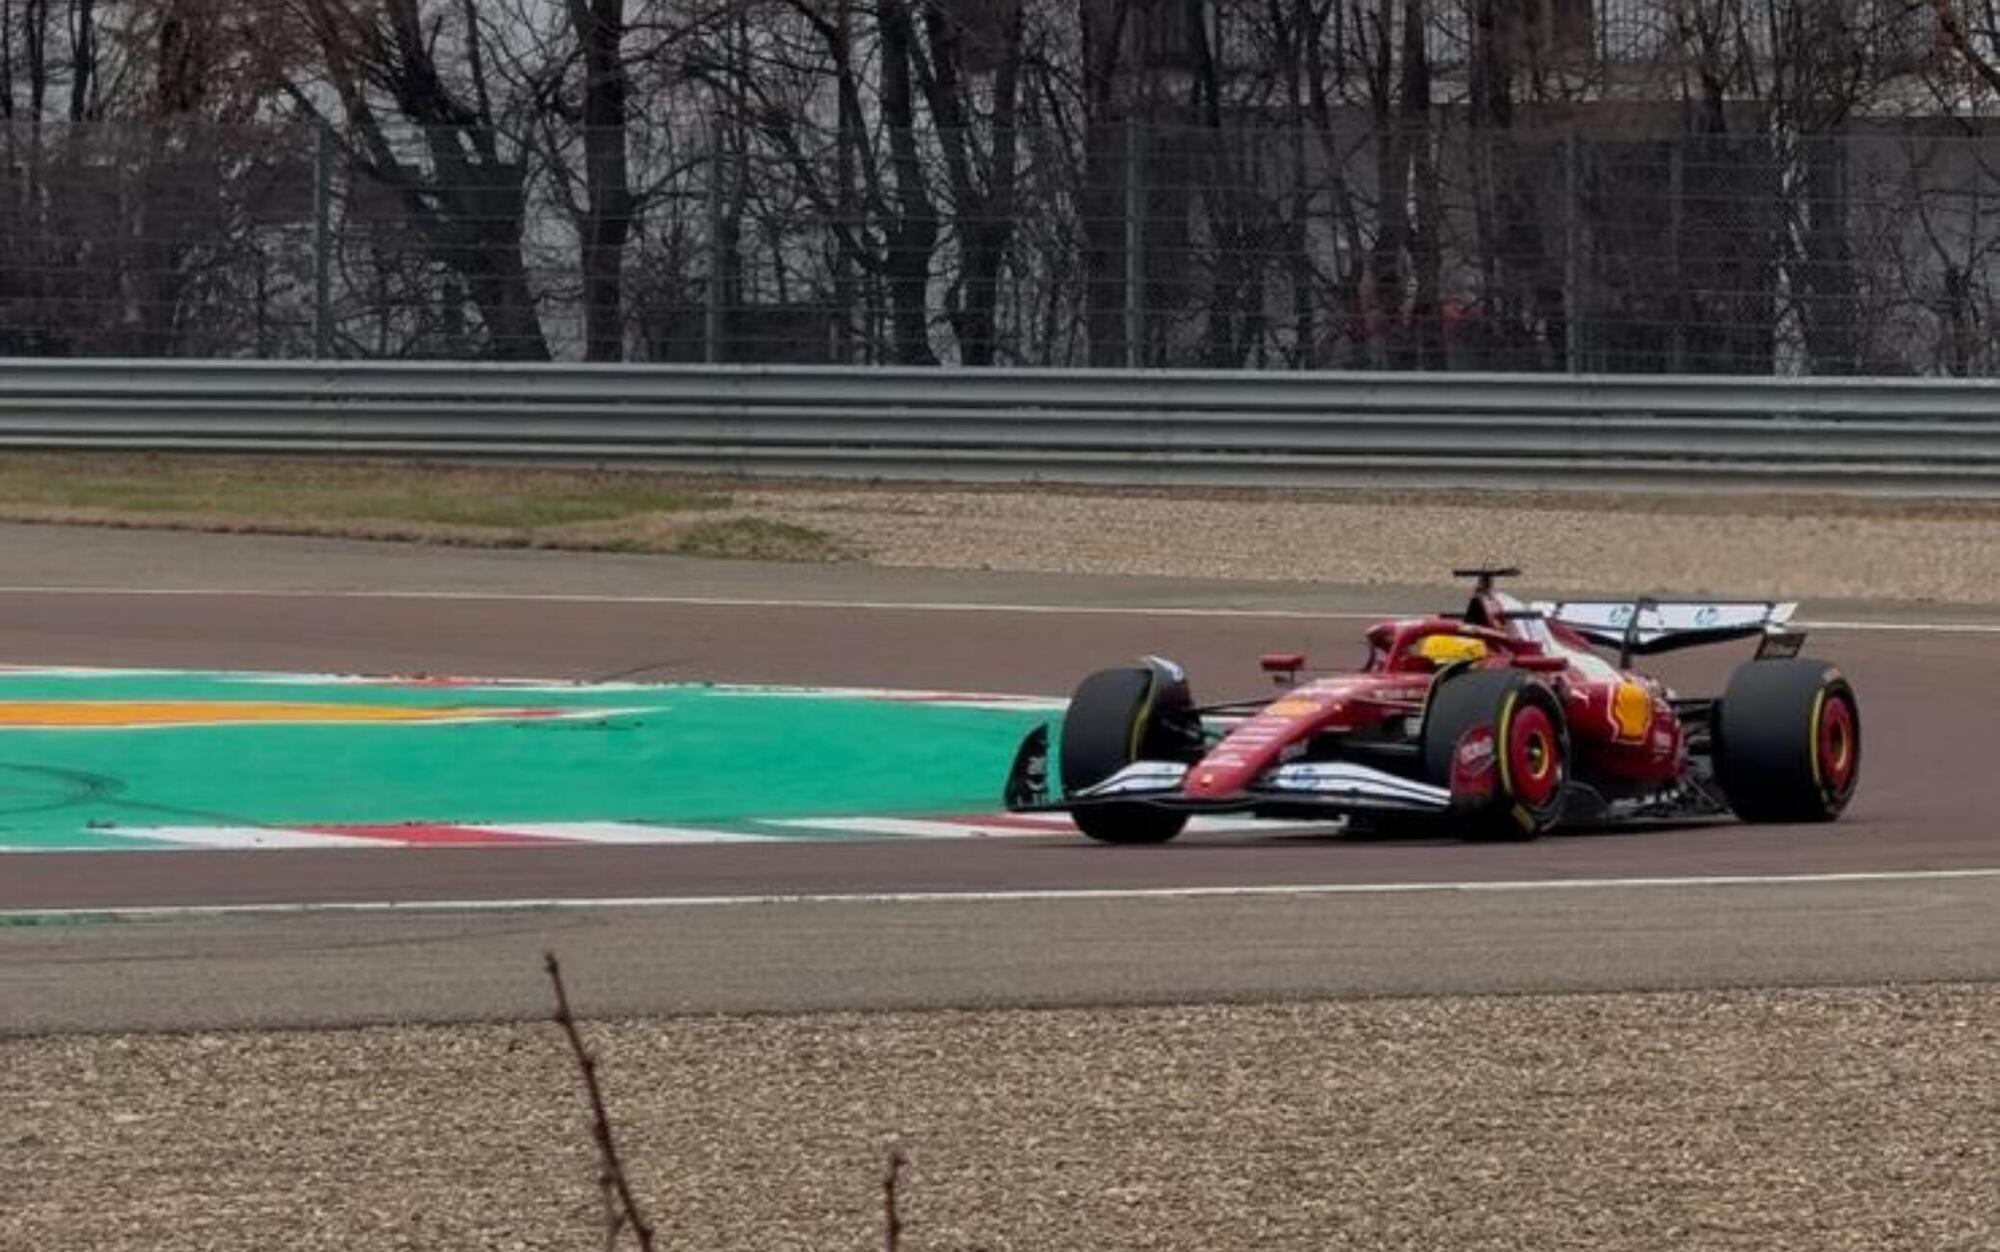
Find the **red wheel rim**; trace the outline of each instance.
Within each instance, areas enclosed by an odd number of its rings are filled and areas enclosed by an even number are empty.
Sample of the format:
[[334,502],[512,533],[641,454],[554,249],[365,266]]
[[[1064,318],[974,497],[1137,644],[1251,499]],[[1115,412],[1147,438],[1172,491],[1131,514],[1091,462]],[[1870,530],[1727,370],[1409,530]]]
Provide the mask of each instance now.
[[1823,698],[1816,735],[1818,772],[1823,785],[1830,796],[1844,795],[1852,784],[1858,765],[1859,747],[1856,721],[1852,704],[1844,696],[1830,693]]
[[1537,705],[1525,704],[1516,707],[1508,721],[1506,747],[1510,788],[1515,798],[1532,807],[1541,808],[1552,799],[1560,786],[1562,775],[1559,740],[1554,723],[1546,711]]

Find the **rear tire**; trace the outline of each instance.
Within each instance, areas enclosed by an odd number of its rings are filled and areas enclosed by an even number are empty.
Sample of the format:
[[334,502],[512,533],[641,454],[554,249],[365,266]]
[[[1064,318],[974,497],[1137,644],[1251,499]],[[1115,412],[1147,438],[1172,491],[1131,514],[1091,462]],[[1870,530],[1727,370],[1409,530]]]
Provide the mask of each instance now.
[[1716,780],[1736,815],[1746,822],[1826,822],[1843,812],[1858,783],[1861,743],[1858,703],[1851,684],[1830,664],[1801,658],[1748,661],[1736,669],[1714,714],[1714,759]]
[[[1546,687],[1514,669],[1474,670],[1444,679],[1432,696],[1422,732],[1426,778],[1434,785],[1451,788],[1455,770],[1475,772],[1490,788],[1485,795],[1461,799],[1450,823],[1474,841],[1533,840],[1555,825],[1562,813],[1569,763],[1569,745],[1566,722],[1559,702]],[[1483,768],[1473,769],[1467,762],[1484,762]]]
[[[1101,670],[1087,677],[1074,692],[1063,723],[1060,747],[1060,773],[1065,796],[1104,781],[1137,759],[1187,759],[1187,736],[1184,719],[1191,704],[1186,685],[1149,666]],[[1119,844],[1157,844],[1172,840],[1185,826],[1190,815],[1135,802],[1093,805],[1073,810],[1070,815],[1085,835],[1101,842]]]

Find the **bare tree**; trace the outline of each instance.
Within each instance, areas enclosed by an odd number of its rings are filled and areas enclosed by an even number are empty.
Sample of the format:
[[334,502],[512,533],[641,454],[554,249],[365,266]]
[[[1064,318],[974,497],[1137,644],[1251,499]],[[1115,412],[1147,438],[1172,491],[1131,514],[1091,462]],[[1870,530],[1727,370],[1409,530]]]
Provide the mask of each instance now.
[[[1001,269],[1014,232],[1024,8],[1021,0],[995,0],[986,27],[967,33],[960,19],[968,6],[947,7],[932,0],[923,7],[929,63],[916,62],[942,151],[952,199],[952,218],[961,251],[961,272],[948,297],[948,310],[964,365],[990,365],[995,359]],[[982,147],[970,99],[968,57],[992,64],[990,140]]]
[[919,52],[908,0],[877,0],[876,10],[881,62],[881,106],[890,149],[895,211],[887,226],[886,273],[890,295],[895,361],[905,364],[936,364],[929,340],[928,320],[931,267],[939,235],[939,223],[919,146],[913,84]]
[[1130,182],[1139,175],[1131,106],[1119,93],[1126,25],[1132,0],[1078,0],[1081,140],[1079,207],[1085,275],[1085,325],[1090,364],[1097,366],[1120,366],[1137,353],[1137,345],[1129,342],[1125,310],[1128,297],[1128,205],[1134,197]]
[[1936,19],[1938,31],[1954,56],[1992,92],[2000,93],[2000,7],[1996,7],[1995,0],[1929,0]]
[[[458,0],[456,14],[420,0],[387,0],[361,7],[353,0],[292,0],[293,12],[317,40],[325,82],[340,102],[346,125],[340,129],[355,169],[395,193],[432,254],[460,280],[486,327],[491,354],[504,359],[549,359],[522,252],[527,170],[497,108],[487,75],[487,36],[477,0]],[[403,161],[378,108],[385,101],[418,130],[430,163],[429,172]],[[447,32],[454,36],[462,57],[454,83],[437,55]],[[313,98],[296,82],[289,93],[304,113],[320,116]]]
[[627,121],[630,81],[624,57],[625,0],[567,0],[567,10],[583,67],[582,137],[588,203],[583,216],[581,265],[584,289],[586,356],[593,361],[622,360],[624,335],[622,266],[634,208],[628,168]]

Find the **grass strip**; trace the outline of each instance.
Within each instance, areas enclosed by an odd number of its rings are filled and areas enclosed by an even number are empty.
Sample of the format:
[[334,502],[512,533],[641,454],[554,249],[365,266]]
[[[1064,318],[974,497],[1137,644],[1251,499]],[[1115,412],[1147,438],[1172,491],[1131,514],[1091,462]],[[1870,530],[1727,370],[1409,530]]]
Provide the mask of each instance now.
[[156,454],[27,452],[0,455],[0,520],[237,532],[304,534],[485,546],[540,547],[793,561],[827,561],[847,555],[826,534],[809,527],[738,514],[731,493],[647,471],[454,464],[401,460],[344,460]]

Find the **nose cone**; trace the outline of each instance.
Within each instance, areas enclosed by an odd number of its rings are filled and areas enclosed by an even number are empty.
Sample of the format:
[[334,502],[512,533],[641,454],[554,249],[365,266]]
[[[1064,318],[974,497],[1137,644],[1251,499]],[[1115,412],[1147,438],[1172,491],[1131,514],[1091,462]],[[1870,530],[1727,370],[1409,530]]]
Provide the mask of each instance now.
[[[1247,767],[1236,758],[1219,750],[1190,770],[1183,785],[1183,792],[1191,798],[1207,800],[1222,799],[1240,792],[1259,771],[1254,767]],[[1217,756],[1225,756],[1223,761],[1215,761]]]
[[1260,775],[1277,762],[1286,746],[1314,733],[1315,729],[1340,714],[1343,705],[1336,694],[1312,692],[1282,698],[1234,730],[1186,774],[1182,792],[1191,799],[1218,800],[1238,795]]

